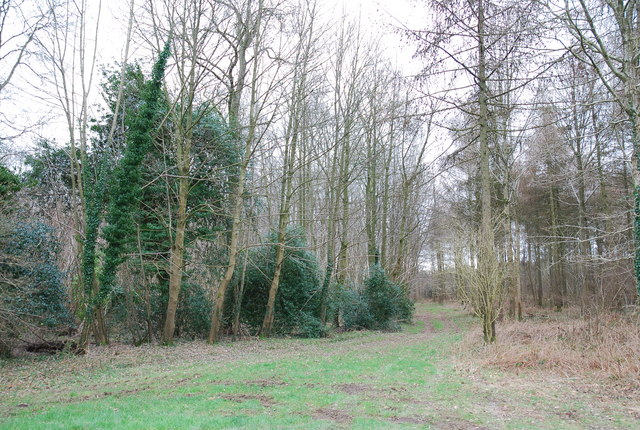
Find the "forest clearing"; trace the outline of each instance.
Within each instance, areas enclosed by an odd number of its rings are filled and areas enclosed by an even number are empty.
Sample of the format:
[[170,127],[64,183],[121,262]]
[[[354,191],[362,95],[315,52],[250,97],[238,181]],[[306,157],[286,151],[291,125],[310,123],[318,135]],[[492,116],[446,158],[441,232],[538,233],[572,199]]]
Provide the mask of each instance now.
[[[502,429],[636,429],[640,424],[640,377],[599,372],[574,360],[574,372],[553,364],[530,363],[515,354],[507,364],[505,345],[498,342],[485,356],[502,358],[479,366],[466,355],[479,346],[469,339],[471,327],[478,325],[460,306],[420,303],[416,310],[416,322],[399,333],[379,332],[348,332],[322,339],[277,339],[224,342],[213,346],[199,341],[179,343],[173,347],[115,345],[93,349],[88,355],[39,358],[3,363],[0,376],[0,429],[168,429],[269,428],[330,429],[337,428]],[[637,367],[639,360],[636,348],[635,356],[621,355]],[[535,326],[539,321],[521,323]]]
[[105,428],[131,429],[231,428],[638,429],[640,422],[640,0],[0,0],[0,428]]

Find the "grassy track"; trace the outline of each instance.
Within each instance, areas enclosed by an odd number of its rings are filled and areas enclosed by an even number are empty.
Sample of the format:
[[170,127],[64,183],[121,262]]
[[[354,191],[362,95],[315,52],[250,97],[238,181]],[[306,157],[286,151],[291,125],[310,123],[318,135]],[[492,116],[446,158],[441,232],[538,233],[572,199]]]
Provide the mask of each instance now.
[[422,303],[417,310],[417,323],[400,333],[347,333],[332,338],[316,340],[278,339],[229,343],[211,346],[196,341],[171,347],[121,347],[97,348],[85,357],[65,357],[27,362],[13,361],[2,363],[0,382],[0,429],[159,429],[282,428],[319,429],[349,428],[522,429],[640,428],[640,411],[627,399],[612,399],[564,380],[534,380],[529,374],[507,375],[457,366],[453,357],[463,334],[473,321],[464,312],[451,307]]

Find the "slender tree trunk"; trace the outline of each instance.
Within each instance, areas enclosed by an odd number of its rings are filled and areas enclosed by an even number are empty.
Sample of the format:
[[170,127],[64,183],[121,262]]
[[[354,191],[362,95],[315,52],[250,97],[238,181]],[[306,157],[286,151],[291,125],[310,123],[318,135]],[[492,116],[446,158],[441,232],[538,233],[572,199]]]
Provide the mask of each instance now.
[[376,80],[369,96],[369,112],[365,127],[367,156],[366,161],[365,209],[365,229],[367,237],[367,258],[369,266],[379,263],[380,255],[377,238],[378,228],[378,153],[378,120],[379,114],[377,105],[378,99],[378,81]]
[[313,39],[313,11],[310,24],[298,29],[300,37],[296,62],[299,66],[295,68],[290,104],[289,121],[285,137],[285,145],[283,165],[283,176],[281,184],[281,194],[278,227],[278,242],[276,246],[275,270],[270,287],[265,314],[260,332],[261,335],[269,336],[273,328],[275,316],[275,303],[279,287],[285,255],[286,239],[286,232],[290,219],[291,203],[293,192],[293,179],[296,172],[296,166],[298,158],[298,142],[301,125],[305,118],[307,90],[307,77]]
[[[294,172],[296,153],[297,131],[294,123],[290,144],[285,150],[286,155],[284,162],[283,176],[281,186],[281,195],[276,250],[274,275],[270,286],[267,304],[260,334],[264,336],[270,336],[273,327],[275,315],[275,302],[279,286],[285,256],[286,238],[286,230],[289,222],[292,187],[292,180]],[[298,119],[291,119],[295,123]]]
[[180,101],[177,114],[174,119],[177,129],[177,135],[175,139],[175,152],[178,176],[177,210],[175,217],[175,230],[172,236],[169,264],[169,294],[162,337],[162,343],[169,344],[173,342],[176,325],[176,315],[180,295],[185,264],[186,232],[188,215],[187,208],[191,185],[191,166],[192,148],[196,113],[194,109],[198,84],[196,74],[200,54],[203,48],[201,20],[206,11],[201,10],[202,5],[195,2],[190,5],[186,4],[181,18],[180,27],[181,37],[176,42],[178,53],[182,58],[177,67],[181,85]]
[[[342,149],[339,179],[339,188],[341,195],[341,206],[342,212],[340,218],[340,233],[339,244],[337,277],[339,284],[344,285],[347,275],[348,252],[349,244],[349,235],[350,201],[349,187],[350,181],[350,132],[346,132],[343,139],[343,145]],[[347,123],[346,127],[351,127]]]
[[435,298],[438,303],[443,303],[445,298],[445,283],[444,258],[444,254],[441,242],[437,240],[436,245],[436,262],[437,272],[436,291]]
[[239,336],[240,330],[240,319],[243,296],[246,277],[246,272],[248,261],[248,254],[249,253],[245,252],[244,260],[242,268],[242,273],[240,281],[234,293],[234,297],[235,301],[234,306],[234,317],[232,325],[232,332],[235,340]]
[[536,276],[537,288],[538,293],[537,298],[538,302],[538,306],[542,307],[544,306],[543,291],[542,268],[541,254],[540,250],[540,246],[537,242],[535,245]]
[[269,290],[267,306],[266,306],[264,319],[260,331],[260,335],[265,336],[270,336],[272,331],[275,318],[275,301],[279,286],[285,255],[285,236],[284,228],[286,228],[286,222],[284,225],[282,235],[279,230],[278,237],[278,244],[276,245],[275,264],[274,276],[273,276]]
[[579,247],[581,259],[578,263],[579,293],[581,300],[581,306],[584,308],[589,301],[588,294],[593,292],[591,287],[592,283],[588,271],[588,266],[587,262],[590,258],[590,239],[588,233],[587,219],[586,198],[585,170],[583,158],[583,148],[584,142],[582,131],[585,126],[579,122],[578,106],[578,102],[576,94],[577,89],[573,86],[571,90],[572,114],[572,124],[575,134],[574,138],[573,151],[575,156],[578,184],[578,194],[577,192],[578,204],[579,232],[578,237],[580,242]]
[[379,252],[376,239],[377,227],[377,179],[376,174],[377,166],[376,160],[377,152],[375,146],[375,139],[373,130],[371,130],[367,145],[367,178],[365,190],[365,228],[367,236],[367,257],[369,266],[376,264],[379,258]]
[[609,199],[606,180],[603,167],[602,158],[603,158],[602,151],[603,151],[599,127],[595,107],[591,107],[591,119],[594,130],[594,136],[596,151],[596,157],[599,191],[598,200],[600,212],[600,216],[604,218],[603,222],[598,222],[598,237],[596,241],[597,251],[600,257],[604,256],[609,242],[608,237],[612,230],[610,218],[610,210]]
[[514,246],[515,250],[515,257],[513,261],[512,268],[514,275],[515,291],[516,313],[516,317],[518,321],[522,321],[522,293],[521,276],[520,263],[521,259],[520,238],[520,226],[516,223],[515,230],[515,242]]
[[390,183],[391,177],[391,166],[393,150],[394,132],[394,121],[392,121],[390,128],[390,139],[385,161],[384,180],[384,187],[382,200],[381,239],[381,266],[388,269],[388,238],[389,216]]
[[496,337],[495,328],[495,321],[497,317],[499,296],[494,293],[496,286],[490,284],[497,281],[488,276],[492,272],[491,267],[497,264],[494,247],[494,238],[491,201],[491,182],[489,148],[489,123],[488,100],[489,93],[487,81],[486,62],[484,0],[478,0],[478,74],[477,79],[479,102],[479,118],[480,165],[481,209],[480,253],[479,257],[480,286],[483,305],[481,311],[483,318],[484,337],[485,343],[493,343]]
[[222,320],[226,290],[231,282],[235,269],[238,250],[238,237],[241,224],[242,208],[243,204],[244,184],[246,177],[251,150],[251,142],[247,140],[244,160],[241,168],[237,186],[233,195],[234,205],[232,216],[231,236],[229,246],[229,258],[227,267],[224,276],[221,281],[214,299],[214,306],[211,319],[211,327],[208,338],[209,343],[214,343],[218,341],[222,324]]
[[[176,216],[176,228],[170,256],[169,269],[169,295],[165,320],[162,338],[163,343],[172,343],[176,324],[175,318],[178,305],[184,267],[185,241],[187,214],[186,208],[190,184],[188,179],[189,169],[189,159],[184,157],[182,161],[183,166],[180,170],[178,201],[178,210]],[[190,142],[184,145],[190,147]],[[191,153],[185,147],[186,152]]]
[[561,310],[564,305],[565,283],[563,265],[561,240],[559,227],[558,200],[558,196],[559,192],[556,185],[552,184],[550,188],[549,197],[551,224],[551,246],[550,260],[551,266],[550,272],[551,288],[551,294],[554,306],[557,311]]
[[400,223],[398,227],[398,233],[399,237],[397,249],[396,261],[391,274],[394,280],[399,281],[404,274],[405,264],[405,258],[407,237],[409,233],[407,231],[410,189],[409,179],[405,177],[403,180],[401,196],[401,200],[402,204],[401,211]]
[[327,320],[327,301],[335,264],[335,224],[337,215],[338,205],[336,196],[337,192],[335,182],[337,167],[337,157],[331,157],[331,168],[328,180],[327,195],[328,208],[327,231],[327,249],[325,274],[322,286],[320,302],[320,319],[324,325]]
[[[229,256],[226,270],[215,295],[208,341],[213,344],[219,340],[223,314],[226,291],[233,277],[237,261],[239,231],[242,224],[242,213],[246,180],[250,162],[252,158],[256,126],[255,111],[257,100],[256,80],[258,75],[257,62],[254,58],[253,65],[253,79],[251,93],[248,134],[245,139],[245,144],[242,162],[239,167],[238,181],[232,195],[233,204],[231,232],[229,246]],[[229,109],[230,125],[236,138],[240,136],[240,125],[239,120],[241,96],[244,89],[247,64],[246,53],[253,39],[258,50],[260,39],[260,30],[263,7],[263,0],[258,0],[258,6],[255,21],[252,22],[254,28],[243,28],[249,26],[250,14],[249,6],[247,8],[245,22],[238,34],[239,46],[237,47],[238,79],[230,95]]]
[[534,258],[532,248],[532,242],[529,237],[528,232],[527,235],[526,244],[527,248],[526,263],[527,283],[529,291],[535,303],[537,303],[537,292],[535,287],[534,276],[533,278]]

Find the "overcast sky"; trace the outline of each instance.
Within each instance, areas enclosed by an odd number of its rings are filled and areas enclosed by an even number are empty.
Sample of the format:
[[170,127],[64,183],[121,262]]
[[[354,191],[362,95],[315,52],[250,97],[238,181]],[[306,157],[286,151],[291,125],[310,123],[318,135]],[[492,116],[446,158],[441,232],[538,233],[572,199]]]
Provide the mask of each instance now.
[[[336,22],[344,17],[354,19],[360,18],[363,25],[363,29],[380,38],[390,60],[410,74],[416,71],[416,64],[410,59],[414,49],[403,43],[394,28],[405,26],[411,28],[423,27],[420,22],[421,3],[414,0],[318,0],[326,18],[331,22]],[[20,122],[32,124],[42,117],[47,118],[43,125],[19,139],[17,145],[23,148],[30,145],[39,135],[46,138],[53,138],[63,145],[67,138],[66,126],[60,110],[50,102],[41,99],[42,88],[33,82],[28,73],[24,73],[14,79],[13,101],[3,100],[2,110],[12,115],[12,121],[20,128]],[[100,82],[99,70],[100,66],[122,61],[128,14],[129,0],[102,0],[102,8],[100,12],[100,24],[98,32],[98,53],[91,100],[94,104],[100,102],[100,94],[96,87]],[[90,30],[89,39],[95,30],[99,1],[89,0],[89,5],[95,9],[91,10],[93,25],[89,25]],[[149,55],[132,44],[129,60],[145,58]],[[143,1],[137,0],[136,4],[141,5]]]
[[[329,20],[334,21],[344,16],[352,18],[361,18],[365,28],[375,34],[382,35],[390,55],[394,54],[394,50],[402,47],[399,36],[392,33],[392,28],[406,26],[412,28],[420,25],[421,8],[416,0],[318,0]],[[99,40],[100,51],[99,58],[99,63],[110,63],[121,60],[128,15],[128,0],[103,0],[101,23],[101,36]],[[130,56],[136,57],[135,50]],[[139,5],[143,2],[138,0]]]

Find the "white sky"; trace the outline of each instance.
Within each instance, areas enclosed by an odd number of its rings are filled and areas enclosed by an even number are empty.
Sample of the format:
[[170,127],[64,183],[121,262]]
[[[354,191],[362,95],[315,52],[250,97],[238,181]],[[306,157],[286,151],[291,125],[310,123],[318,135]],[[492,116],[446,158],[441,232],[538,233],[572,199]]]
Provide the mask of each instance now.
[[[344,17],[351,19],[360,17],[363,29],[380,38],[391,61],[408,74],[414,73],[418,68],[417,63],[411,59],[414,48],[405,44],[393,28],[402,27],[416,28],[425,26],[420,22],[421,10],[419,3],[414,0],[318,0],[329,21],[338,21]],[[1,100],[0,110],[12,120],[17,129],[23,125],[31,125],[37,122],[39,118],[46,118],[43,125],[16,140],[15,146],[22,148],[29,147],[38,136],[55,139],[61,145],[69,139],[62,112],[52,101],[55,97],[49,97],[43,100],[43,90],[26,72],[15,77],[11,97]],[[97,40],[98,52],[91,93],[91,103],[95,105],[101,102],[99,92],[97,87],[101,79],[99,71],[101,66],[122,61],[128,16],[129,0],[102,0],[102,6]],[[99,1],[88,0],[88,4],[93,8],[87,38],[93,39]],[[145,58],[147,54],[132,44],[129,55],[129,60]],[[141,5],[144,0],[137,0],[135,5]]]
[[[356,18],[360,16],[364,27],[376,35],[382,35],[384,42],[391,56],[398,52],[400,58],[408,57],[412,54],[401,41],[399,36],[393,33],[393,28],[405,26],[411,28],[423,26],[420,21],[421,9],[414,0],[318,0],[322,7],[329,15],[328,19],[332,21],[339,19],[346,14],[347,18]],[[100,47],[99,52],[98,63],[103,64],[121,60],[124,47],[124,37],[126,30],[128,10],[128,0],[103,0],[101,23],[101,32],[98,42]],[[129,56],[135,58],[136,54],[135,49]]]

